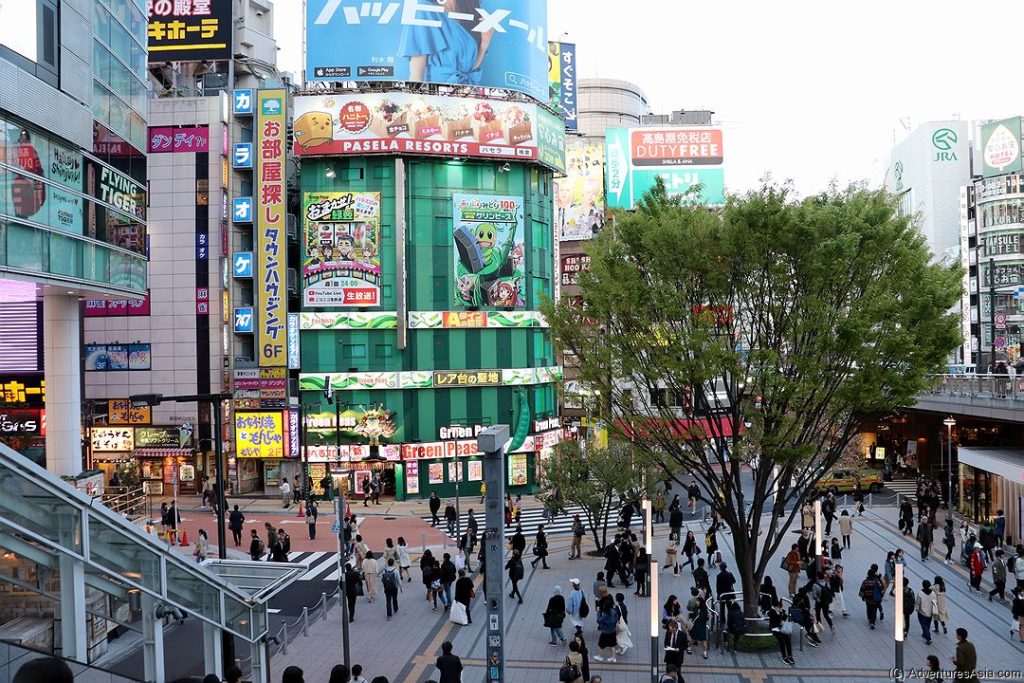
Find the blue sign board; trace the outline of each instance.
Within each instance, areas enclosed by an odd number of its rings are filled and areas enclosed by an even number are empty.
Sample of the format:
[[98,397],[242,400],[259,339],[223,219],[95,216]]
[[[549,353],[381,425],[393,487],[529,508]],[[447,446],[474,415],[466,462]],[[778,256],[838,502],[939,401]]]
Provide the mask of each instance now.
[[236,278],[253,278],[253,256],[252,252],[235,252],[233,256],[233,276]]
[[254,111],[254,91],[251,89],[235,89],[233,96],[233,114],[238,115],[252,115]]
[[560,56],[560,73],[561,93],[560,108],[567,131],[574,131],[578,130],[577,92],[576,45],[569,43],[561,43]]
[[287,347],[288,365],[289,369],[300,369],[301,364],[300,353],[299,328],[299,313],[288,313],[287,328]]
[[250,334],[254,333],[254,312],[253,307],[236,307],[234,310],[234,323],[233,328],[235,333],[242,334]]
[[342,2],[338,0],[308,0],[306,13],[307,79],[321,81],[413,81],[510,89],[523,92],[541,101],[547,101],[548,88],[547,0],[490,0],[486,3],[473,2],[475,10],[460,11],[462,3],[449,10],[445,3],[428,0],[392,0],[388,2]]
[[208,260],[209,256],[209,237],[207,233],[196,233],[196,260]]
[[233,147],[233,168],[238,169],[253,169],[253,148],[252,143],[235,143]]
[[253,220],[253,203],[251,197],[237,197],[233,199],[233,221],[236,223],[251,223]]

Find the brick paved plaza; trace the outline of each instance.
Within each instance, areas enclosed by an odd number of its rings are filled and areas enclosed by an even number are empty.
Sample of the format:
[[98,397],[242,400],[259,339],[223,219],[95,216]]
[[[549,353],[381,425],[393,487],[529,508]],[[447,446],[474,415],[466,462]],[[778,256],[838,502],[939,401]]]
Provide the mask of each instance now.
[[[1024,648],[1010,632],[1010,608],[968,591],[964,568],[944,564],[937,550],[927,563],[920,562],[916,541],[898,534],[895,507],[877,507],[855,520],[852,549],[843,554],[849,618],[841,618],[838,600],[832,606],[837,617],[835,632],[826,631],[822,648],[795,647],[796,668],[785,666],[774,648],[762,653],[728,653],[713,649],[708,660],[687,655],[683,672],[685,681],[727,683],[795,683],[799,681],[889,681],[894,659],[892,598],[887,598],[886,618],[874,632],[867,628],[864,606],[855,593],[870,564],[882,564],[887,551],[903,547],[907,557],[906,575],[916,589],[922,580],[940,576],[947,582],[950,618],[948,635],[936,635],[931,647],[922,642],[915,618],[905,647],[905,668],[923,667],[927,654],[936,654],[946,667],[955,648],[954,628],[966,627],[977,650],[981,680],[1024,680]],[[437,676],[433,664],[443,641],[449,639],[466,666],[463,681],[483,681],[483,607],[478,596],[473,605],[474,624],[462,627],[447,622],[444,612],[433,612],[425,601],[418,569],[414,569],[412,583],[404,584],[399,617],[388,623],[382,598],[370,604],[361,596],[351,634],[352,662],[363,665],[366,678],[384,674],[391,681],[423,682]],[[554,584],[568,592],[570,578],[579,576],[588,595],[596,572],[603,568],[603,559],[567,560],[568,536],[551,538],[550,570],[526,568],[522,606],[506,598],[508,646],[507,680],[517,682],[556,681],[565,649],[547,646],[548,636],[541,617]],[[332,609],[325,620],[311,626],[309,636],[297,638],[273,660],[273,681],[288,664],[303,667],[307,683],[327,682],[331,667],[341,661],[340,609]],[[625,591],[634,645],[615,665],[591,661],[591,674],[600,674],[605,682],[650,681],[649,600]],[[691,582],[689,569],[677,575],[661,573],[660,603],[672,592],[685,601]],[[661,562],[668,527],[656,524],[654,558]],[[590,614],[585,631],[592,659],[597,652],[594,613]],[[770,574],[783,593],[787,581],[777,561],[770,562]],[[721,533],[719,541],[725,562],[734,564],[728,535]]]

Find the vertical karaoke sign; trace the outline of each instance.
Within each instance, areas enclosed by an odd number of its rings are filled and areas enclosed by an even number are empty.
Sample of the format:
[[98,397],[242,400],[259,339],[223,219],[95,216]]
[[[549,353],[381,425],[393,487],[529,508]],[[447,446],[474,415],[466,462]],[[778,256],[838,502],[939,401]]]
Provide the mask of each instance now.
[[258,165],[255,182],[257,268],[254,274],[257,294],[256,326],[259,363],[260,367],[287,367],[286,196],[285,170],[286,140],[286,92],[282,89],[258,91],[256,111],[256,140]]

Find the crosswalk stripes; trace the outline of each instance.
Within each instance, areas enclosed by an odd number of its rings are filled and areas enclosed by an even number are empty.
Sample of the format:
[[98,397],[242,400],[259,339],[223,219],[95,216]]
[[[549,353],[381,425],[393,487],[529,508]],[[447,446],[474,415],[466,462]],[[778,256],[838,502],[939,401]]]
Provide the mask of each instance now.
[[290,562],[305,563],[310,566],[305,573],[297,579],[301,581],[337,581],[340,577],[338,566],[337,552],[332,551],[315,551],[311,552],[304,552],[292,553],[289,558]]
[[917,484],[915,480],[911,479],[895,479],[886,483],[886,487],[895,492],[900,494],[901,498],[907,498],[912,502],[916,501]]
[[[544,518],[544,512],[543,508],[524,509],[521,513],[519,524],[522,528],[523,534],[528,537],[535,535],[539,526],[544,523],[546,535],[569,535],[572,530],[573,516],[578,513],[586,526],[586,518],[580,505],[568,505],[563,513],[558,514],[554,520],[549,521]],[[452,538],[455,534],[447,533],[447,524],[442,516],[436,529]],[[514,535],[517,522],[505,527],[504,535],[506,539]],[[465,530],[468,522],[468,510],[460,515],[460,529]],[[618,510],[614,509],[609,519],[609,529],[613,528],[616,522]],[[484,523],[483,515],[474,514],[479,528],[483,528]],[[634,517],[632,524],[634,530],[639,529],[643,521]],[[428,515],[420,518],[427,522],[431,522],[432,518]]]

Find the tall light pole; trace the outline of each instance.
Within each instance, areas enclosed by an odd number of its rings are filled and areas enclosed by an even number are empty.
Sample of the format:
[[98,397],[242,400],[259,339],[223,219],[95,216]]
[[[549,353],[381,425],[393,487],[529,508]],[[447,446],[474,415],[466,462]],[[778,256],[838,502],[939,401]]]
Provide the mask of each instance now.
[[821,499],[817,498],[814,502],[815,528],[815,538],[816,556],[821,557],[823,554],[823,543],[821,521]]
[[947,428],[947,514],[950,519],[953,513],[953,501],[954,499],[953,492],[952,455],[952,438],[951,434],[952,428],[956,425],[956,421],[951,415],[942,422]]
[[655,560],[650,565],[650,584],[651,590],[650,613],[650,651],[651,679],[652,683],[659,683],[659,625],[660,621],[659,604],[659,581],[658,564]]
[[904,623],[903,592],[903,565],[898,563],[895,566],[894,584],[895,588],[894,631],[895,645],[894,680],[899,681],[904,680],[903,668],[904,664]]

